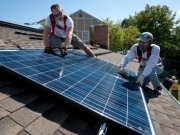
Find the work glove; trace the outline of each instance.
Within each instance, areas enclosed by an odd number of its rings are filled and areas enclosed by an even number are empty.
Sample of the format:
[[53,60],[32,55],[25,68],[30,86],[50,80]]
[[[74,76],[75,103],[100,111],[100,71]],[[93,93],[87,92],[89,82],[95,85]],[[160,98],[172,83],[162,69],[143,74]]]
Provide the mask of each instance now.
[[145,77],[141,75],[142,76],[139,76],[136,82],[138,84],[141,86],[143,85],[144,79]]
[[125,75],[124,67],[122,66],[120,66],[120,68],[119,72],[121,75]]
[[61,56],[63,57],[67,55],[68,53],[68,49],[66,47],[62,47],[61,50]]

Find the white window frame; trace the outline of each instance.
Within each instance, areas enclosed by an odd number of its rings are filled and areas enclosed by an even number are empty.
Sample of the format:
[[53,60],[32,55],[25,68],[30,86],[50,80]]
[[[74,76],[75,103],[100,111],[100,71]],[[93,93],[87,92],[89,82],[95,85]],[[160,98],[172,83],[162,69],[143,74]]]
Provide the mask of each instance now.
[[[82,31],[82,41],[89,41],[89,31]],[[86,34],[88,35],[85,35]],[[86,37],[85,38],[85,36],[86,36]]]

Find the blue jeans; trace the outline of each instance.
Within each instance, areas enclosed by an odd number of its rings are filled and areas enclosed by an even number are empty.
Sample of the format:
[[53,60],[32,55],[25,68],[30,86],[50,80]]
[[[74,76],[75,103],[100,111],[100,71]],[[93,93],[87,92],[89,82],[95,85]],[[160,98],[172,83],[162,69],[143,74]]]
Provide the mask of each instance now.
[[[153,68],[151,73],[146,77],[145,76],[144,83],[144,84],[148,83],[150,80],[154,88],[155,89],[159,87],[161,87],[160,82],[158,76],[159,75],[163,73],[164,71],[164,66],[162,65],[158,66],[156,66]],[[142,73],[144,69],[142,68],[140,68],[137,74],[137,77],[139,77]]]

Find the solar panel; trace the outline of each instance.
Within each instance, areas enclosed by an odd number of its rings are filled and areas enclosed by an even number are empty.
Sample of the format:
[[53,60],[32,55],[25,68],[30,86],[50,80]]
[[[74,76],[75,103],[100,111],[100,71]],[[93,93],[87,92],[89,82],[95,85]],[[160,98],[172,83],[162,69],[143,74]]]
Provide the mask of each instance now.
[[138,86],[131,84],[126,80],[121,77],[117,76],[118,67],[114,65],[101,60],[95,58],[89,57],[74,50],[70,51],[68,55],[63,58],[58,56],[50,55],[45,53],[41,50],[23,50],[19,51],[0,51],[0,65],[30,80],[35,83],[39,84],[43,87],[45,87],[49,90],[55,92],[60,95],[92,111],[101,115],[109,120],[126,127],[141,134],[154,134],[154,130],[152,125],[143,95],[141,90]]

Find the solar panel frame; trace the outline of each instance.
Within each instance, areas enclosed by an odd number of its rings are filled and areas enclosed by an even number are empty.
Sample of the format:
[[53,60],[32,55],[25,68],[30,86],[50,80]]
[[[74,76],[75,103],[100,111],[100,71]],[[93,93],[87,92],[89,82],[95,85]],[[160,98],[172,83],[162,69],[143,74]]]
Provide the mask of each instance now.
[[[106,62],[85,56],[73,50],[68,56],[64,58],[60,58],[56,56],[45,54],[40,50],[32,51],[26,50],[24,51],[4,51],[0,52],[0,65],[18,74],[57,93],[66,98],[79,104],[84,107],[101,115],[106,118],[135,131],[139,133],[148,134],[154,134],[154,130],[152,124],[141,88],[135,85],[133,90],[125,88],[122,84],[128,81],[118,77],[116,72],[118,68],[116,66]],[[140,111],[148,113],[144,115]],[[142,98],[141,102],[136,99]],[[127,95],[127,98],[122,96]],[[150,128],[146,129],[147,125]],[[62,70],[63,74],[60,74]],[[65,70],[67,74],[64,74]],[[136,108],[133,106],[136,105]],[[136,98],[132,98],[135,96]]]

